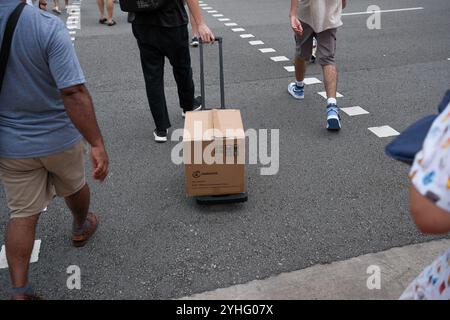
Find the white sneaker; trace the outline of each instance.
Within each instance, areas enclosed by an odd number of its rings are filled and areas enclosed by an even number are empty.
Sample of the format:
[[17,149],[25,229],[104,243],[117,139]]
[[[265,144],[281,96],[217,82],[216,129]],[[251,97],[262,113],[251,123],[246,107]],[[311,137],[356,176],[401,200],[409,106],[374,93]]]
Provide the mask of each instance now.
[[168,130],[159,130],[155,129],[153,133],[155,141],[159,143],[162,143],[167,142]]

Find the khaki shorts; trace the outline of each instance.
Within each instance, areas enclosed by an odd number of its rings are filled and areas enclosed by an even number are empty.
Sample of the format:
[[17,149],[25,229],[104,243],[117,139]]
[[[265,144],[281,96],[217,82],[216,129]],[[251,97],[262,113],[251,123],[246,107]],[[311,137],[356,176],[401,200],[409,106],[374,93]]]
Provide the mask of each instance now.
[[336,42],[336,38],[337,28],[326,30],[320,33],[315,33],[313,29],[306,23],[302,22],[303,30],[302,36],[295,34],[296,50],[295,57],[308,61],[311,59],[313,48],[313,37],[315,37],[317,41],[317,47],[316,56],[317,60],[320,65],[335,65]]
[[32,216],[41,213],[48,205],[55,196],[66,197],[71,195],[83,188],[86,183],[85,174],[85,163],[86,145],[83,139],[69,149],[54,155],[38,158],[15,159],[5,158],[0,158],[0,178],[3,183],[9,208],[11,212],[11,218],[22,218]]

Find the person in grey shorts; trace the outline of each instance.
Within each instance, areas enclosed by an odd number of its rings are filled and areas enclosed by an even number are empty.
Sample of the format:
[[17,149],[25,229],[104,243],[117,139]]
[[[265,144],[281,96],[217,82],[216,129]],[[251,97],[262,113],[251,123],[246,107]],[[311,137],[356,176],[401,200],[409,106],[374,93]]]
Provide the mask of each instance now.
[[316,38],[317,42],[316,60],[323,68],[324,83],[327,96],[327,130],[341,130],[341,125],[336,97],[337,89],[337,71],[335,59],[336,47],[336,38],[337,28],[342,25],[341,17],[342,11],[346,6],[346,0],[291,0],[290,19],[292,28],[295,34],[296,47],[295,58],[295,71],[296,81],[289,84],[288,91],[295,99],[304,99],[304,80],[306,69],[306,64],[311,58],[313,50],[313,39]]

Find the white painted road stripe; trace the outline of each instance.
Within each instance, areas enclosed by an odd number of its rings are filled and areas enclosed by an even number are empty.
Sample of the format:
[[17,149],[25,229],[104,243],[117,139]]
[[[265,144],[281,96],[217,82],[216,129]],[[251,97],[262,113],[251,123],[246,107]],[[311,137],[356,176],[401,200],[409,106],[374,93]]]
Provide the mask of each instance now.
[[223,25],[228,26],[236,26],[239,24],[232,22],[230,23],[226,23]]
[[307,85],[311,85],[323,83],[318,79],[313,77],[309,78],[305,78],[304,80],[304,84]]
[[272,48],[261,48],[263,49],[258,49],[260,52],[265,53],[271,53],[276,52],[276,50]]
[[355,107],[340,108],[340,110],[341,110],[347,114],[347,115],[352,116],[356,116],[361,115],[368,114],[370,113],[359,106],[353,106]]
[[223,14],[214,14],[211,16],[216,17],[223,17]]
[[[30,261],[30,263],[33,263],[38,261],[41,243],[41,240],[35,240],[33,249]],[[0,252],[0,269],[4,269],[8,268],[8,266],[6,258],[6,253],[5,246],[3,245]]]
[[223,22],[226,21],[230,21],[230,19],[228,18],[220,18],[217,20]]
[[202,9],[206,10],[210,10],[214,8],[210,7],[202,7]]
[[210,13],[218,13],[218,11],[216,10],[210,10],[206,12]]
[[240,37],[243,38],[254,38],[254,35],[250,34],[241,34]]
[[289,61],[289,58],[288,58],[284,56],[277,56],[275,57],[271,57],[270,59],[275,62],[288,61]]
[[400,12],[405,11],[413,11],[422,10],[425,8],[421,7],[416,7],[412,8],[395,9],[385,10],[371,11],[359,12],[347,13],[343,13],[342,16],[343,16],[364,15],[378,13]]
[[295,66],[286,66],[283,68],[287,70],[285,71],[291,72],[295,72]]
[[[323,92],[319,92],[317,93],[325,99],[327,99],[327,96],[325,91],[321,91]],[[336,97],[338,98],[342,98],[344,96],[338,92],[337,91]]]
[[380,127],[372,127],[368,128],[370,131],[379,137],[382,138],[388,137],[400,135],[398,134],[401,134],[394,129],[389,126],[382,126]]
[[253,46],[259,45],[263,45],[264,43],[264,42],[260,40],[256,40],[254,41],[249,41],[249,44]]
[[243,32],[246,30],[243,28],[235,28],[231,29],[233,32]]

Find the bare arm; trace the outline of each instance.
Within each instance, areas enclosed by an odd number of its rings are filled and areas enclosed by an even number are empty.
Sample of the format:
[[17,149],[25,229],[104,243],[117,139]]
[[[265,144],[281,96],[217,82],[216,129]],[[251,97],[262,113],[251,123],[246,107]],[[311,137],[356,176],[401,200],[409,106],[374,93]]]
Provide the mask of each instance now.
[[427,234],[445,234],[450,232],[450,213],[445,212],[445,211],[437,206],[424,196],[418,192],[416,188],[412,184],[410,187],[410,208],[411,214],[415,223],[420,231]]
[[290,19],[291,27],[295,33],[302,35],[303,31],[303,29],[300,21],[297,16],[298,4],[298,0],[291,0],[291,3],[289,15]]
[[198,28],[198,31],[199,35],[203,42],[207,42],[206,43],[214,41],[214,36],[212,32],[209,28],[204,21],[199,5],[198,0],[187,0],[187,4],[189,8],[189,10],[193,17]]
[[91,97],[88,91],[84,85],[79,85],[67,88],[61,90],[61,93],[66,111],[71,120],[75,126],[92,147],[91,153],[94,170],[93,175],[94,179],[102,181],[105,179],[108,173],[109,161],[107,153],[105,149],[104,142],[96,118]]

